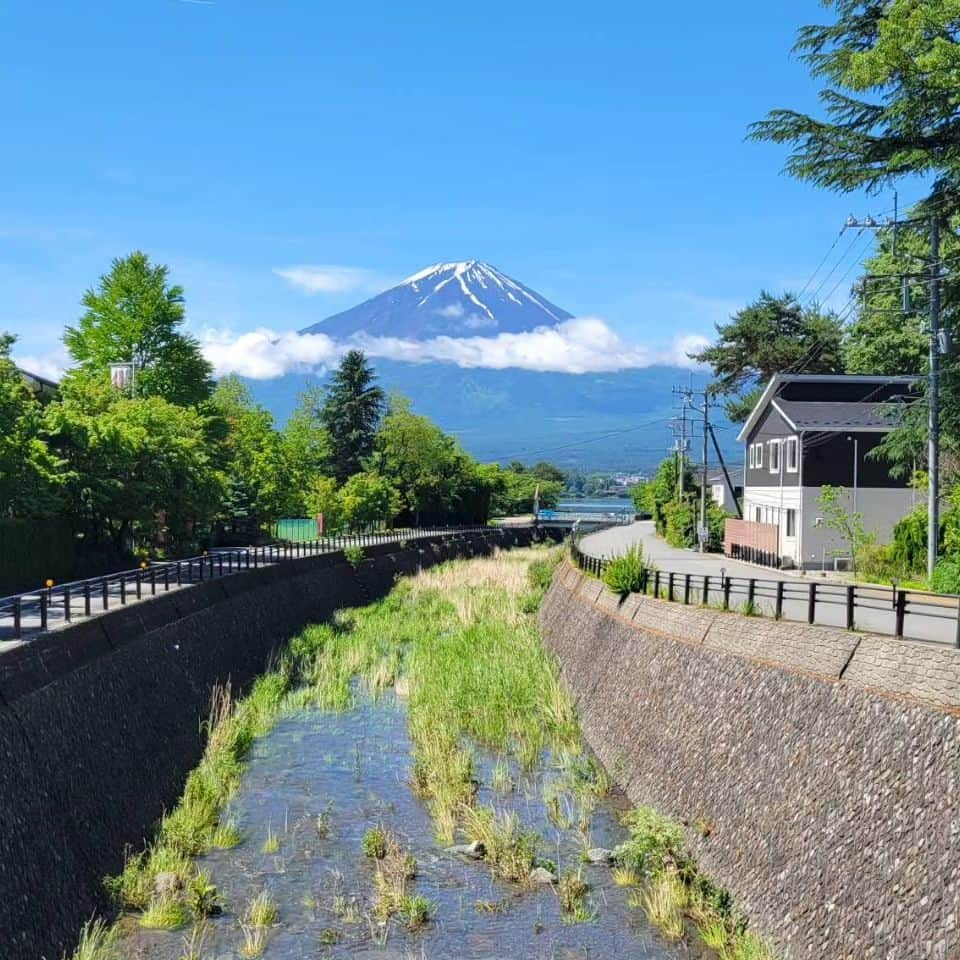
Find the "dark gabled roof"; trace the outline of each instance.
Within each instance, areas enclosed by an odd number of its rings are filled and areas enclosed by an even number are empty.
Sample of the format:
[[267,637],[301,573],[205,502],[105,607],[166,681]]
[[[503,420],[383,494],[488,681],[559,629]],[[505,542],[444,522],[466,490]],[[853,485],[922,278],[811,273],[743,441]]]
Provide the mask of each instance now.
[[[728,471],[732,484],[736,486],[742,485],[743,479],[743,470],[742,466],[730,466]],[[708,477],[707,483],[713,485],[718,485],[726,482],[725,474],[721,471]]]
[[772,403],[796,430],[810,430],[827,431],[848,429],[861,430],[891,430],[898,424],[900,411],[895,403],[790,401],[778,399]]
[[[737,440],[744,443],[763,412],[772,404],[789,418],[783,405],[808,406],[822,408],[817,411],[810,410],[811,419],[819,415],[818,426],[802,426],[795,424],[795,429],[841,430],[845,429],[888,430],[896,424],[893,418],[880,419],[882,410],[891,406],[892,394],[904,394],[916,381],[916,377],[896,376],[826,374],[776,374],[771,378],[754,408],[738,434]],[[791,394],[809,398],[810,393],[835,394],[833,400],[785,399]],[[850,399],[837,399],[836,393],[846,395]],[[856,410],[871,407],[874,411]],[[851,408],[844,413],[840,408]],[[864,402],[874,398],[874,402]]]

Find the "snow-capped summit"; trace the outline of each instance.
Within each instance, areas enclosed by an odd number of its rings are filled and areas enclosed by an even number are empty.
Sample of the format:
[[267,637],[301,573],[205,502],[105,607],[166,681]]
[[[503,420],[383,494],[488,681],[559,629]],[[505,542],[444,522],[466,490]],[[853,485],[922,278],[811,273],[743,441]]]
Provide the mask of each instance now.
[[412,275],[398,285],[359,305],[306,328],[303,332],[326,334],[336,339],[344,339],[359,333],[371,336],[422,340],[443,335],[455,337],[491,336],[504,332],[525,332],[544,326],[553,326],[572,317],[570,313],[552,304],[534,291],[482,261],[468,260],[435,264]]

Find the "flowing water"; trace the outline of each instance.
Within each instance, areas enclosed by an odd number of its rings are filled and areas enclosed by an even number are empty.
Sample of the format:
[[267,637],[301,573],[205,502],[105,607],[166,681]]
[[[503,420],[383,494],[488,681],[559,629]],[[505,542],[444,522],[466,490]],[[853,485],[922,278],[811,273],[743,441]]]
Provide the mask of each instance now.
[[[611,847],[624,838],[616,798],[599,801],[585,838],[576,827],[561,829],[550,820],[544,798],[562,775],[549,756],[528,776],[512,768],[513,789],[492,790],[494,757],[478,751],[479,803],[517,812],[523,825],[541,833],[541,854],[563,870],[582,868],[593,918],[589,922],[564,923],[555,886],[520,886],[492,878],[486,864],[449,853],[435,839],[431,817],[410,786],[411,752],[405,705],[392,691],[375,703],[361,694],[356,707],[340,714],[308,710],[285,717],[253,747],[241,787],[228,812],[240,826],[244,840],[234,849],[213,852],[198,862],[210,872],[222,896],[225,912],[211,920],[201,956],[204,960],[240,960],[243,941],[240,919],[246,902],[266,888],[280,907],[278,922],[270,928],[263,957],[273,960],[331,957],[410,958],[525,958],[655,958],[665,960],[696,955],[689,946],[664,943],[647,923],[642,910],[627,905],[629,890],[614,884],[609,866],[582,863],[584,846]],[[433,918],[414,932],[395,919],[383,924],[373,917],[374,865],[361,851],[361,838],[368,829],[382,823],[417,858],[418,870],[409,892],[424,895],[436,904]],[[184,931],[146,931],[131,921],[125,930],[123,956],[140,960],[179,960],[185,954]],[[273,833],[280,843],[275,853],[263,852],[264,842]]]

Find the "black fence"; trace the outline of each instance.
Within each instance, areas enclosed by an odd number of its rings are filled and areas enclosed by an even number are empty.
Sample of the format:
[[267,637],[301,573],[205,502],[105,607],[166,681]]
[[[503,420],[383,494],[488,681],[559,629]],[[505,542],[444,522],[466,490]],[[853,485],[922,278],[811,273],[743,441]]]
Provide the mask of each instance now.
[[392,530],[380,532],[333,536],[306,541],[283,542],[259,547],[213,549],[200,556],[172,561],[144,562],[137,568],[79,581],[57,584],[50,581],[39,589],[0,599],[0,638],[16,639],[46,631],[56,624],[94,615],[135,600],[212,579],[300,558],[388,543],[493,531],[492,527],[475,525]]
[[[889,635],[901,639],[923,640],[960,647],[960,597],[878,585],[841,583],[812,579],[768,579],[727,575],[722,567],[719,575],[679,573],[646,566],[642,571],[638,593],[670,601],[792,621]],[[582,570],[601,579],[612,559],[584,554],[575,542],[571,548],[572,561]]]

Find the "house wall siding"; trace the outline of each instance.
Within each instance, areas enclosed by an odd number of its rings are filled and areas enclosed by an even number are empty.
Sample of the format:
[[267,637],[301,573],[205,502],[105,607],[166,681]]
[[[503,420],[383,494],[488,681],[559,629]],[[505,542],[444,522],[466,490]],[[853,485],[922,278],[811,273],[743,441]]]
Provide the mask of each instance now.
[[[787,472],[785,466],[785,442],[781,446],[782,471],[770,473],[770,453],[768,441],[776,439],[786,441],[790,437],[797,436],[797,433],[774,407],[770,406],[762,415],[748,437],[746,451],[746,486],[748,490],[757,487],[781,487],[781,472],[784,486],[799,486],[799,472]],[[751,444],[764,443],[762,467],[749,467],[749,449]]]

